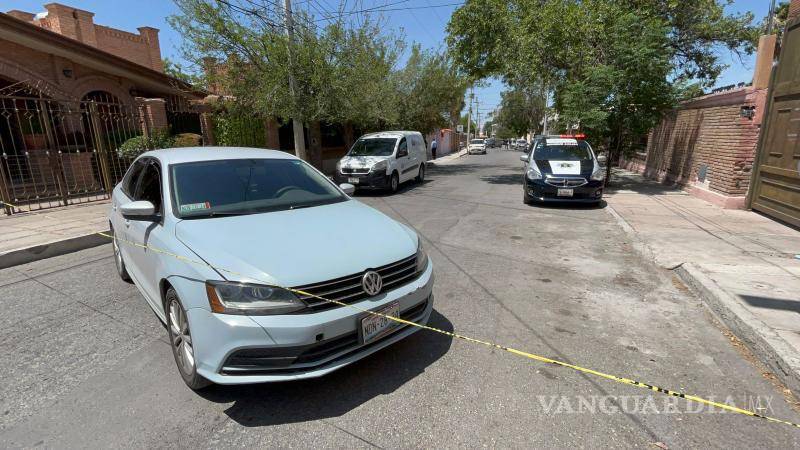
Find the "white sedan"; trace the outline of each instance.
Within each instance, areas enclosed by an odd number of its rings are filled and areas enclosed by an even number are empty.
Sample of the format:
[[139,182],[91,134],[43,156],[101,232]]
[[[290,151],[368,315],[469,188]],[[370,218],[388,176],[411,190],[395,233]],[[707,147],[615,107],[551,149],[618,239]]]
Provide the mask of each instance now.
[[414,230],[349,197],[352,185],[336,186],[317,170],[292,155],[278,151],[237,148],[182,148],[147,152],[139,157],[113,192],[110,218],[116,267],[122,279],[132,280],[156,315],[165,323],[179,372],[188,386],[195,390],[213,383],[228,384],[277,381],[321,376],[371,354],[418,330],[362,311],[366,309],[424,324],[432,312],[433,269]]

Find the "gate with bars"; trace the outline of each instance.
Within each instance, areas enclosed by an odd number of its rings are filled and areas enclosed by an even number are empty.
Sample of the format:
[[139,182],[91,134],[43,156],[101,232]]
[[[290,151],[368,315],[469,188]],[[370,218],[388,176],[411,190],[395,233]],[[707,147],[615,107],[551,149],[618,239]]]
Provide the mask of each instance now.
[[0,199],[4,202],[3,209],[6,214],[86,202],[108,198],[113,188],[122,177],[131,161],[119,152],[119,146],[128,139],[143,134],[143,122],[137,107],[124,104],[114,97],[101,92],[92,93],[78,101],[59,101],[45,98],[34,89],[23,86],[12,90],[6,89],[0,91]]

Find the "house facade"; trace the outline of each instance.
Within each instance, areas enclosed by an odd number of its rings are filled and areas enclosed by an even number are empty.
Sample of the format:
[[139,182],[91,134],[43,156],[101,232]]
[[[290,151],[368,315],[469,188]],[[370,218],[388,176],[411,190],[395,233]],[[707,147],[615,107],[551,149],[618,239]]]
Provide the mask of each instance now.
[[[0,199],[9,204],[27,205],[28,209],[69,204],[106,197],[128,165],[121,155],[118,148],[128,139],[169,127],[178,117],[190,113],[190,103],[205,96],[188,84],[164,74],[157,28],[142,26],[134,33],[94,23],[94,13],[58,3],[43,5],[44,11],[38,13],[15,10],[0,15],[0,179]],[[196,115],[187,130],[199,133],[199,120]],[[4,207],[6,213],[14,212],[14,208]]]

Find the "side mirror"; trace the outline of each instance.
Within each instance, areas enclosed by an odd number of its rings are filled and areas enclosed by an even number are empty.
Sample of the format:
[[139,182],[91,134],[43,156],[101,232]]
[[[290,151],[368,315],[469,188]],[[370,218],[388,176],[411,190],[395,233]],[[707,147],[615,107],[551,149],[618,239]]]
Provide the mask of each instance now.
[[127,220],[150,221],[154,222],[160,220],[160,215],[156,213],[154,205],[148,201],[135,201],[123,205],[120,207],[121,215]]
[[529,156],[526,154],[522,154],[524,155],[520,155],[519,159],[522,161],[527,163],[529,160]]
[[345,192],[345,194],[349,195],[353,195],[355,192],[355,186],[351,184],[347,183],[343,183],[339,185],[340,189]]
[[607,162],[607,156],[604,154],[599,154],[601,155],[597,155],[597,160],[600,165],[605,165]]
[[408,151],[406,150],[399,150],[397,154],[397,158],[408,156]]

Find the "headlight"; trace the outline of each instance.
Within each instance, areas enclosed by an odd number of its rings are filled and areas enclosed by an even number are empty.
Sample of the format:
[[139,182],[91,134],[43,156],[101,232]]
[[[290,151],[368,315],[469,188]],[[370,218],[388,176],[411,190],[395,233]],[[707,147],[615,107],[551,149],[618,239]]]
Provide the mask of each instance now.
[[598,163],[596,159],[595,158],[594,163],[593,171],[590,178],[590,179],[594,181],[603,181],[605,178],[605,171]]
[[273,315],[291,313],[306,308],[305,304],[291,292],[285,289],[270,286],[253,284],[215,281],[207,281],[206,288],[208,299],[213,312],[223,314],[256,315]]
[[531,180],[535,180],[542,179],[542,175],[537,166],[535,162],[531,160],[529,164],[529,167],[527,172],[526,173],[527,178]]
[[388,164],[386,160],[382,160],[374,164],[370,170],[375,172],[378,171],[385,170],[388,166]]
[[423,248],[421,238],[418,237],[418,247],[416,255],[416,270],[418,273],[424,271],[427,267],[428,262],[428,258],[427,254]]
[[336,169],[337,171],[341,171],[342,161],[341,159],[337,161],[336,165]]

